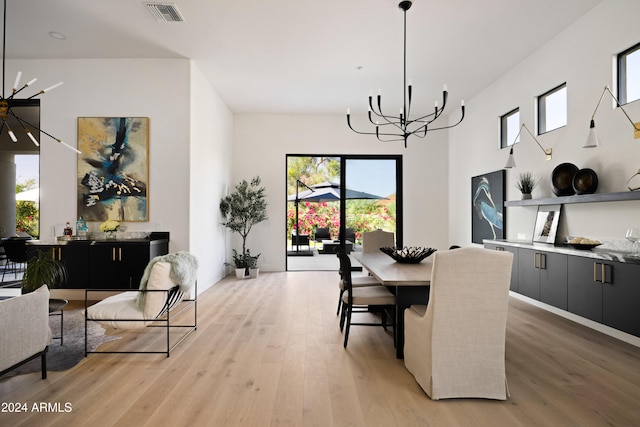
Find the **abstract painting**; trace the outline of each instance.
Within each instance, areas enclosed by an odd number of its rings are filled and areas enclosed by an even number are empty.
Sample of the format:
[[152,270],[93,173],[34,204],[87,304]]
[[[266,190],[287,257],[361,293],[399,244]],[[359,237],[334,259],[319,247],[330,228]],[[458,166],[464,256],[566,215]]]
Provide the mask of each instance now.
[[472,242],[482,244],[484,239],[503,239],[505,235],[504,200],[505,191],[504,182],[505,170],[500,170],[471,178],[472,180]]
[[126,221],[148,221],[148,149],[149,119],[145,117],[78,117],[78,148],[83,154],[78,157],[77,178],[78,183],[77,204],[77,215],[88,221],[103,221],[107,220]]

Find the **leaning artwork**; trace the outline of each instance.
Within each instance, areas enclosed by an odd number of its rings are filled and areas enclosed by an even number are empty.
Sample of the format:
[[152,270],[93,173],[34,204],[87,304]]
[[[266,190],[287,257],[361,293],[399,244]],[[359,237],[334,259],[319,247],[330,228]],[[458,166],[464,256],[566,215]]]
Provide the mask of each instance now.
[[148,221],[148,139],[149,119],[145,117],[78,117],[78,147],[83,155],[78,157],[77,176],[78,185],[77,202],[77,214],[88,221],[103,221],[107,220],[126,221]]

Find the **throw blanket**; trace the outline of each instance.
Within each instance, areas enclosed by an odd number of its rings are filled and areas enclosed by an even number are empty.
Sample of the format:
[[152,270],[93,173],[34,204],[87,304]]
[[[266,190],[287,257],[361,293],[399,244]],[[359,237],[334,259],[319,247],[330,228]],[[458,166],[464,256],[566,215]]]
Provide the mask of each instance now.
[[177,252],[165,255],[154,257],[146,267],[140,282],[140,290],[145,290],[152,267],[157,262],[166,262],[171,264],[170,278],[179,284],[179,290],[188,295],[190,290],[194,286],[197,279],[197,272],[198,262],[195,256],[187,252]]

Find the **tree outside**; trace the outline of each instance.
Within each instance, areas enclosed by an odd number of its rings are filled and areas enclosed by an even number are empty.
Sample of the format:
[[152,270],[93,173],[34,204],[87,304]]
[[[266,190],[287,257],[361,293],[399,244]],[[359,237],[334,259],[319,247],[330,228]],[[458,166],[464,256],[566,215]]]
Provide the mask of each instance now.
[[[16,232],[25,232],[34,238],[39,238],[39,206],[37,202],[33,201],[16,201]],[[38,184],[36,178],[31,178],[24,181],[16,183],[16,194],[29,190],[36,189],[38,188]]]

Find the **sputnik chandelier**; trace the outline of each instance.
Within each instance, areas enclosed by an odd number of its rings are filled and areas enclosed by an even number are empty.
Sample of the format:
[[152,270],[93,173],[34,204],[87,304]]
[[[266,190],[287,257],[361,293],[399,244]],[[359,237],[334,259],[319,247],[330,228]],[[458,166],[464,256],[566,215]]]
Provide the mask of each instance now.
[[[5,97],[5,61],[6,39],[6,0],[4,0],[3,21],[2,69],[2,95],[0,99],[0,120],[2,120],[0,127],[0,134],[6,129],[9,136],[14,143],[18,143],[18,139],[9,125],[8,118],[12,117],[24,131],[34,145],[39,146],[39,142],[27,126],[36,129],[68,148],[81,155],[80,151],[29,122],[25,119],[18,116],[15,112],[12,107],[25,104],[23,99],[16,98],[16,95],[35,83],[37,79],[35,78],[20,86],[20,81],[22,77],[22,73],[18,71],[11,95]],[[52,91],[64,83],[60,82],[40,91],[26,99],[31,100],[42,94]]]
[[407,85],[406,62],[407,58],[406,39],[406,17],[407,11],[412,5],[412,1],[407,0],[399,3],[398,7],[404,11],[404,59],[403,106],[398,116],[387,115],[382,112],[382,97],[381,92],[378,93],[375,107],[372,93],[368,96],[368,121],[375,126],[375,132],[365,132],[354,129],[351,124],[349,108],[347,111],[347,123],[350,129],[358,134],[375,135],[382,142],[404,141],[405,149],[407,145],[408,136],[415,136],[421,138],[425,138],[428,132],[438,130],[446,129],[454,127],[461,123],[464,118],[465,112],[464,101],[461,101],[461,116],[459,121],[453,125],[430,128],[429,126],[443,114],[447,103],[448,95],[447,84],[443,86],[442,104],[440,108],[436,100],[434,112],[412,119],[410,118],[412,97],[412,85],[410,79]]

